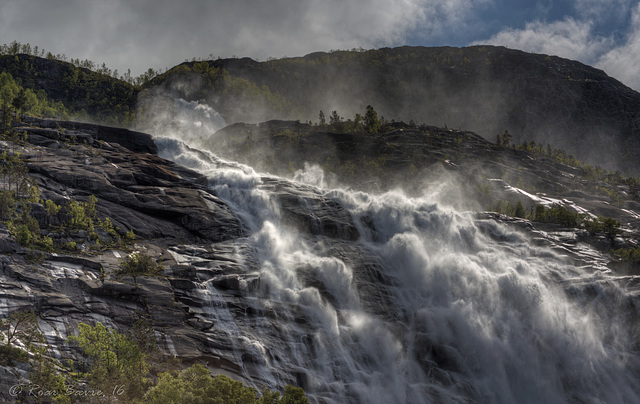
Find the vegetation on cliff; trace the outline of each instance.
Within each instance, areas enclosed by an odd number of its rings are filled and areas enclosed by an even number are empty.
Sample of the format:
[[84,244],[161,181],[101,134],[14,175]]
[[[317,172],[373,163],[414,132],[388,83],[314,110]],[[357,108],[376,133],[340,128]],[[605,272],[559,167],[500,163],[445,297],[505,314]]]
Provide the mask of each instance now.
[[79,120],[96,121],[108,124],[126,126],[132,123],[135,114],[137,93],[141,82],[151,77],[150,75],[142,76],[138,79],[121,79],[117,72],[113,72],[105,66],[98,67],[92,62],[69,59],[64,55],[54,55],[29,44],[14,43],[0,46],[0,71],[11,75],[17,84],[23,88],[28,100],[35,98],[30,94],[35,94],[40,103],[47,99],[47,107],[31,111],[36,115],[60,117],[65,118],[72,117]]
[[[51,54],[28,44],[14,42],[0,47],[0,70],[8,72],[26,88],[45,91],[50,100],[63,102],[66,108],[77,117],[123,126],[131,125],[136,114],[145,114],[147,96],[160,92],[193,101],[204,100],[224,117],[227,122],[259,122],[271,119],[300,119],[305,122],[314,119],[318,111],[341,110],[351,116],[367,105],[375,105],[380,115],[406,121],[412,119],[475,132],[488,139],[507,129],[513,134],[515,142],[530,141],[569,151],[582,161],[635,175],[640,169],[634,156],[640,151],[640,135],[633,119],[640,105],[640,95],[599,70],[558,57],[531,54],[499,47],[479,46],[464,48],[439,48],[405,47],[390,49],[319,52],[296,58],[271,59],[264,62],[236,58],[186,62],[163,72],[151,69],[134,79],[129,72],[121,74],[104,65]],[[136,101],[142,90],[142,102]]]
[[39,329],[36,315],[32,312],[13,312],[8,318],[0,319],[0,338],[6,341],[0,346],[0,366],[14,365],[18,362],[29,363],[31,371],[29,385],[13,387],[13,396],[30,402],[43,399],[60,404],[90,400],[123,401],[130,403],[180,403],[225,404],[229,403],[256,404],[304,404],[308,402],[302,389],[287,385],[282,393],[265,388],[260,392],[224,375],[212,376],[209,370],[198,363],[180,371],[176,370],[177,361],[158,356],[152,329],[145,320],[138,321],[127,335],[97,322],[93,325],[80,323],[77,335],[68,336],[67,342],[71,348],[79,348],[87,359],[86,363],[61,363],[52,358],[43,334]]

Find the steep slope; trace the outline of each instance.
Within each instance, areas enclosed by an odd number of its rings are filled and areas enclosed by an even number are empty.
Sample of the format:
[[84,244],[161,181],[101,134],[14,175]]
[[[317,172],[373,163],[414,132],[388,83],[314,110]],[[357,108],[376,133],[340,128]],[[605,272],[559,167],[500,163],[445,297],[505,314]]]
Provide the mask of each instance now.
[[[582,205],[593,214],[614,218],[623,222],[636,221],[635,216],[618,208],[638,211],[640,207],[640,185],[635,178],[628,178],[587,165],[570,165],[571,159],[557,150],[551,150],[538,146],[536,154],[531,144],[504,146],[487,141],[474,133],[427,126],[412,126],[401,123],[385,126],[379,133],[353,132],[341,132],[331,125],[319,126],[290,121],[270,121],[259,124],[233,124],[219,130],[212,136],[202,138],[201,147],[216,150],[219,156],[251,165],[261,171],[302,179],[312,177],[314,168],[322,172],[321,186],[345,186],[362,191],[378,193],[400,188],[411,195],[422,195],[426,188],[445,188],[442,184],[456,183],[460,195],[452,194],[450,203],[461,209],[484,209],[494,207],[497,200],[509,200],[514,204],[518,199],[518,193],[507,196],[496,189],[501,180],[532,194],[542,194],[559,201],[569,196],[580,199]],[[540,201],[520,193],[520,199],[528,210],[533,210]]]
[[[476,46],[465,48],[440,48],[406,47],[365,51],[341,51],[259,62],[246,58],[184,63],[145,83],[146,90],[156,95],[160,89],[187,100],[205,100],[229,122],[259,122],[271,119],[297,119],[317,121],[320,109],[328,116],[335,109],[345,120],[363,112],[366,105],[372,105],[388,120],[414,121],[472,131],[491,141],[508,129],[516,142],[531,141],[563,149],[589,163],[635,175],[640,169],[637,156],[640,152],[640,95],[598,69],[558,57],[532,54],[500,47]],[[9,72],[29,88],[46,91],[50,99],[63,102],[71,110],[88,114],[83,118],[121,125],[131,124],[137,105],[138,88],[109,76],[73,66],[65,62],[18,54],[0,57],[0,70]]]
[[55,102],[61,102],[72,112],[80,115],[82,119],[102,122],[114,125],[127,125],[131,123],[132,118],[135,113],[138,90],[128,83],[103,74],[75,66],[71,63],[22,54],[0,56],[0,70],[10,73],[23,87],[38,91],[44,91],[49,99]]
[[334,109],[344,118],[352,118],[355,113],[362,113],[366,105],[371,104],[387,119],[422,122],[473,131],[490,140],[508,130],[517,142],[532,140],[566,150],[585,161],[630,174],[637,172],[640,147],[640,95],[598,69],[558,57],[532,54],[500,47],[477,46],[466,48],[438,48],[406,47],[359,52],[345,51],[312,54],[302,57],[257,62],[246,58],[183,64],[151,81],[149,87],[159,85],[175,90],[173,94],[189,100],[204,99],[230,122],[257,122],[269,119],[300,119],[317,121],[320,109],[327,115]]
[[[43,253],[37,261],[5,230],[0,234],[2,315],[21,308],[35,309],[55,358],[83,363],[78,351],[64,340],[83,322],[100,321],[124,332],[140,317],[152,324],[157,344],[166,356],[177,355],[185,364],[199,363],[257,386],[279,387],[290,382],[303,388],[315,402],[512,402],[635,401],[640,395],[635,382],[640,375],[637,347],[639,309],[637,276],[608,271],[608,248],[635,245],[637,222],[625,221],[623,233],[614,238],[585,235],[583,230],[526,221],[489,213],[466,212],[447,207],[447,197],[424,188],[424,195],[409,197],[399,192],[371,194],[340,189],[325,189],[275,176],[258,174],[247,166],[220,158],[208,151],[194,149],[173,138],[152,138],[142,133],[72,122],[34,120],[26,127],[28,145],[2,144],[27,155],[29,170],[43,190],[43,198],[59,201],[96,195],[98,216],[109,216],[122,233],[131,228],[139,237],[134,248],[161,259],[165,272],[155,276],[117,276],[124,250],[111,248],[79,254]],[[497,166],[538,177],[546,198],[580,205],[565,193],[581,184],[575,169],[537,160],[529,153],[496,147],[472,134],[436,130],[443,135],[438,144],[417,133],[408,134],[415,161],[470,151],[445,165],[465,177],[475,166],[464,158],[494,160]],[[3,398],[10,402],[9,387],[26,375],[24,366],[2,368]],[[640,217],[629,207],[608,206],[619,217]],[[32,210],[45,229],[48,214],[36,203]],[[78,232],[70,237],[80,245],[91,245],[89,235]],[[514,187],[494,191],[525,196]],[[399,139],[398,134],[386,138],[390,147]]]

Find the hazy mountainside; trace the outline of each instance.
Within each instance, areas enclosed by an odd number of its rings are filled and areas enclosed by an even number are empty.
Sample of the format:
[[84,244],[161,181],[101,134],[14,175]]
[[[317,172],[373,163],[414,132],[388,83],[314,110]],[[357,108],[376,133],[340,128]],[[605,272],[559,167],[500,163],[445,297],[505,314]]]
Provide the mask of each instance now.
[[88,69],[75,66],[70,63],[22,54],[0,56],[0,70],[10,73],[14,79],[19,81],[22,87],[37,91],[41,90],[45,92],[48,98],[56,102],[61,102],[80,119],[101,122],[113,125],[127,125],[131,124],[136,108],[138,90],[128,83]]
[[[409,121],[472,131],[491,141],[507,129],[517,142],[533,140],[541,144],[563,149],[585,161],[634,175],[640,170],[640,95],[598,69],[558,57],[533,54],[501,47],[475,46],[466,48],[448,48],[401,47],[366,51],[339,51],[259,62],[246,58],[183,63],[152,79],[154,72],[142,86],[153,96],[161,90],[189,101],[205,101],[229,122],[260,122],[272,119],[317,120],[320,109],[328,116],[334,110],[345,120],[372,104],[387,120]],[[99,72],[94,72],[65,62],[21,54],[0,56],[0,69],[9,72],[26,87],[45,91],[50,99],[63,102],[72,111],[88,114],[82,119],[92,119],[110,124],[129,125],[138,106],[138,114],[144,116],[144,101],[136,102],[140,87]]]
[[[472,131],[492,141],[507,129],[516,141],[531,140],[567,150],[581,160],[634,174],[639,169],[637,156],[640,152],[640,95],[603,72],[580,63],[552,56],[538,55],[499,47],[477,46],[466,48],[437,48],[407,47],[366,51],[341,51],[259,62],[247,58],[185,63],[151,81],[151,85],[163,85],[177,95],[188,100],[204,99],[230,122],[258,122],[274,118],[316,120],[321,109],[327,115],[334,109],[346,119],[372,105],[388,120],[404,120]],[[236,85],[225,87],[215,80],[223,72],[236,79]],[[272,104],[268,99],[278,99]]]
[[[557,151],[549,151],[539,147],[535,150],[529,144],[504,146],[492,143],[473,133],[427,126],[413,127],[400,123],[390,125],[377,133],[345,133],[337,131],[329,125],[324,126],[303,124],[291,121],[270,121],[259,124],[232,124],[218,131],[211,137],[202,142],[202,148],[216,150],[219,156],[250,165],[260,171],[298,178],[305,183],[305,176],[316,167],[322,172],[322,187],[346,186],[356,190],[378,193],[400,188],[409,195],[420,196],[428,189],[439,188],[445,193],[439,196],[458,209],[491,210],[498,201],[522,202],[528,211],[533,210],[536,204],[549,204],[551,200],[571,199],[595,215],[612,217],[633,227],[640,225],[635,214],[629,212],[640,210],[640,185],[635,178],[628,178],[587,165],[566,164],[569,160]],[[544,195],[546,202],[531,195]],[[510,187],[518,187],[520,192]]]

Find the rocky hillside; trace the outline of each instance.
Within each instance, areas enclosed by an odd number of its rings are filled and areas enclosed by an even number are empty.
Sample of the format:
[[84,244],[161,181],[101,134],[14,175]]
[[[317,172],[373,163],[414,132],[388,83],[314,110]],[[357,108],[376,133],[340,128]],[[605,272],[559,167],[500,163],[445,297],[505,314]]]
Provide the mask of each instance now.
[[[372,105],[388,120],[402,120],[472,131],[491,141],[508,129],[516,142],[531,141],[566,150],[581,160],[630,174],[637,174],[640,145],[640,95],[600,70],[559,57],[533,54],[501,47],[476,46],[465,48],[440,48],[406,47],[358,52],[350,51],[315,53],[302,57],[258,62],[247,58],[183,64],[149,82],[149,86],[161,85],[188,100],[205,99],[230,122],[258,122],[274,118],[297,119],[317,121],[320,109],[328,116],[334,110],[346,120],[363,111],[366,105]],[[231,86],[228,78],[235,78]]]
[[[218,148],[222,157],[252,165],[259,170],[285,176],[304,175],[310,164],[323,168],[325,184],[331,186],[345,186],[369,192],[385,192],[399,187],[412,195],[421,195],[427,187],[449,181],[458,184],[463,194],[452,201],[457,207],[465,209],[491,209],[497,200],[506,196],[492,195],[487,186],[505,182],[533,194],[539,193],[560,200],[568,196],[579,199],[581,205],[596,215],[613,216],[624,222],[636,220],[634,215],[628,215],[611,205],[638,211],[640,207],[640,185],[637,180],[581,163],[560,151],[526,143],[522,145],[500,145],[486,140],[472,132],[397,123],[383,127],[379,133],[353,132],[344,133],[329,125],[311,125],[290,121],[270,121],[259,124],[232,124],[202,142],[204,148]],[[530,210],[540,201],[520,193],[523,202]]]
[[83,120],[103,122],[113,125],[130,125],[136,109],[138,89],[128,83],[113,78],[105,74],[95,72],[88,69],[79,67],[67,62],[23,54],[16,55],[0,55],[0,71],[7,72],[24,87],[36,91],[44,91],[47,97],[55,102],[62,102],[67,109]]
[[[51,238],[54,250],[19,244],[4,224],[0,226],[0,293],[3,316],[20,309],[34,310],[53,357],[63,363],[72,358],[77,365],[85,362],[78,349],[67,342],[67,337],[77,332],[78,323],[99,321],[124,332],[141,319],[152,325],[155,342],[164,357],[178,356],[184,366],[198,362],[219,373],[227,373],[257,386],[292,383],[320,396],[332,397],[325,386],[318,386],[308,368],[286,364],[313,347],[314,319],[303,307],[272,300],[258,255],[260,240],[248,217],[238,217],[239,209],[219,197],[247,185],[224,183],[215,188],[210,179],[158,156],[156,144],[148,134],[73,122],[30,119],[17,129],[27,134],[24,143],[2,142],[3,149],[11,153],[18,151],[26,158],[29,175],[35,178],[41,191],[40,202],[31,203],[31,214],[38,222],[41,237]],[[388,187],[408,172],[428,176],[428,172],[459,181],[450,197],[459,197],[465,193],[483,195],[486,201],[524,201],[530,209],[538,202],[613,217],[622,222],[621,232],[590,231],[559,224],[514,219],[494,213],[476,213],[474,221],[480,230],[497,243],[505,242],[495,223],[508,224],[527,239],[570,257],[577,267],[598,271],[635,271],[634,267],[618,265],[608,251],[612,248],[632,249],[637,246],[640,204],[632,198],[617,202],[597,188],[613,186],[601,178],[590,191],[581,169],[534,157],[531,153],[496,146],[471,133],[432,128],[400,129],[381,135],[371,135],[376,141],[360,142],[347,134],[320,132],[287,138],[272,130],[296,129],[296,123],[272,122],[258,126],[234,125],[220,132],[232,138],[231,133],[238,133],[264,146],[261,150],[274,150],[281,161],[274,168],[288,167],[292,141],[304,159],[335,155],[338,166],[356,158],[371,144],[381,143],[385,161],[380,170],[351,168],[350,175],[362,182],[380,181]],[[255,186],[275,204],[283,219],[317,253],[339,258],[354,269],[354,280],[362,308],[393,323],[403,321],[394,311],[386,285],[393,283],[386,273],[389,269],[357,241],[376,228],[369,216],[353,217],[337,200],[314,187],[264,174]],[[95,204],[96,237],[89,231],[64,227],[70,213],[51,212],[43,201],[66,207],[72,199],[84,204],[94,196]],[[330,280],[303,261],[296,271],[307,290],[317,290],[325,305],[341,304]],[[122,259],[135,250],[150,256],[164,267],[160,274],[132,276],[122,272]],[[26,380],[29,366],[0,366],[0,383],[7,387]],[[446,355],[433,351],[423,365],[430,368],[436,363],[444,371],[453,367]],[[238,158],[265,164],[274,159],[238,154]],[[134,232],[136,240],[127,245],[112,242]],[[537,187],[529,193],[513,184],[518,181]],[[638,190],[620,185],[615,189],[629,195]],[[0,389],[3,400],[11,400],[8,387]],[[106,231],[106,217],[112,222],[115,233]],[[240,144],[226,144],[232,151],[244,149]],[[202,152],[191,150],[192,155],[212,159]],[[165,152],[179,146],[162,144]],[[331,146],[317,155],[330,138]],[[231,163],[217,162],[221,170]],[[382,175],[387,170],[399,175]]]
[[516,142],[529,141],[565,150],[579,159],[614,171],[621,170],[627,175],[636,175],[640,170],[637,157],[640,152],[640,95],[599,70],[577,62],[553,56],[532,54],[500,47],[476,46],[466,48],[447,48],[405,47],[365,51],[341,51],[259,62],[246,58],[183,63],[152,79],[154,72],[141,87],[69,63],[21,54],[0,56],[0,70],[9,72],[27,88],[45,91],[51,100],[64,102],[69,110],[81,114],[82,118],[114,125],[130,125],[138,107],[143,106],[137,117],[145,117],[144,104],[136,99],[142,86],[148,94],[166,93],[189,100],[205,100],[229,122],[260,122],[272,119],[289,119],[316,122],[321,109],[327,117],[335,110],[343,120],[351,119],[371,104],[388,120],[423,123],[473,132],[491,141],[508,129]]

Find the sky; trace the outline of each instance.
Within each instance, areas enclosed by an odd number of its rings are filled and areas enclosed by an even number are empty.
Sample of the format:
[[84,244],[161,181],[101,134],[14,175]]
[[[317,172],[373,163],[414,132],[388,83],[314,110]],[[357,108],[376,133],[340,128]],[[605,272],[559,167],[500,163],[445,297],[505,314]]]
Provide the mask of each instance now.
[[635,90],[640,89],[640,0],[351,0],[0,0],[0,43],[20,42],[43,48],[52,53],[106,65],[122,74],[129,69],[135,77],[150,68],[163,71],[187,60],[235,57],[250,57],[257,60],[305,55],[317,51],[360,48],[368,49],[406,45],[425,46],[467,46],[479,44],[500,45],[530,52],[561,56],[599,68]]

